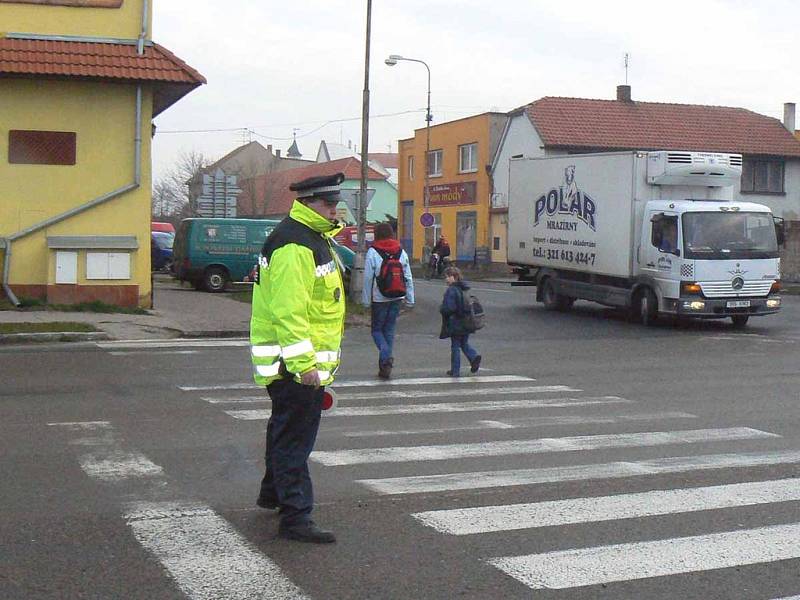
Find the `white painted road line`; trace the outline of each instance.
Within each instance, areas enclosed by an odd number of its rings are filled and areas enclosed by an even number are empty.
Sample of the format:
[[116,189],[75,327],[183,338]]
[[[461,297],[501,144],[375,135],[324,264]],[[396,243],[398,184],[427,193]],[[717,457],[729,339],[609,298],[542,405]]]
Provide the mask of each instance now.
[[[465,391],[461,388],[454,390],[378,390],[362,393],[337,393],[337,401],[359,400],[394,399],[439,397],[463,396]],[[482,388],[472,391],[481,395],[498,395],[540,393],[573,392],[580,392],[584,390],[561,385],[553,385],[551,386],[535,386]],[[262,396],[232,397],[204,397],[200,399],[213,404],[268,402],[269,398],[266,394]],[[336,390],[338,383],[331,388]]]
[[[445,377],[412,378],[406,379],[395,379],[386,381],[373,379],[363,380],[350,380],[336,381],[332,387],[336,389],[347,387],[385,387],[415,385],[432,385],[437,384],[460,385],[468,385],[482,383],[528,382],[536,380],[528,377],[513,375],[492,375],[487,376]],[[261,387],[248,383],[234,383],[226,385],[192,386],[177,386],[183,391],[205,391],[235,389],[251,389]]]
[[355,438],[362,437],[373,437],[397,435],[419,435],[492,429],[523,429],[539,427],[566,425],[601,424],[672,419],[692,419],[697,417],[693,414],[681,412],[663,412],[661,413],[651,413],[620,415],[607,417],[601,416],[545,416],[516,419],[511,423],[498,420],[486,420],[478,421],[471,425],[436,428],[425,428],[401,430],[381,430],[344,432],[342,436]]
[[203,504],[183,504],[174,502],[152,503],[128,504],[125,517],[139,543],[158,558],[184,593],[192,600],[218,600],[222,598],[234,600],[259,599],[283,600],[307,598],[300,589],[287,579],[276,564],[253,547],[225,520]]
[[491,559],[487,562],[533,589],[561,589],[726,568],[800,558],[800,546],[797,542],[800,531],[800,523],[655,541],[624,544]]
[[[108,482],[139,478],[157,477],[163,475],[163,469],[138,452],[130,452],[114,449],[86,454],[79,457],[81,468],[92,478]],[[97,443],[104,443],[102,439]]]
[[246,347],[250,345],[249,340],[240,338],[236,339],[224,339],[216,338],[212,339],[180,338],[175,339],[153,340],[132,340],[122,341],[100,342],[96,343],[99,348],[110,350],[162,348],[173,348],[206,347],[212,348],[221,347]]
[[454,535],[464,535],[616,520],[774,503],[800,500],[800,479],[794,478],[675,490],[658,490],[649,492],[532,503],[431,511],[412,514],[416,519],[442,533]]
[[[182,355],[197,354],[201,351],[195,350],[157,350],[155,351],[150,351],[146,353],[148,356],[161,355]],[[144,353],[140,351],[112,351],[108,353],[112,356],[120,356],[141,355]]]
[[[407,405],[390,405],[355,407],[338,407],[328,416],[335,417],[375,416],[405,414],[417,414],[491,411],[524,409],[533,408],[567,407],[606,404],[628,404],[632,401],[613,396],[602,397],[535,399],[499,401],[472,401],[452,403],[415,404]],[[271,411],[267,409],[250,409],[223,411],[228,415],[241,420],[262,420],[268,418]]]
[[630,461],[557,467],[496,471],[470,472],[378,479],[365,479],[356,481],[380,494],[406,494],[516,486],[558,482],[624,478],[642,476],[722,469],[769,466],[800,463],[800,451],[784,451],[701,455],[681,457],[672,457],[640,461]]
[[513,455],[579,451],[609,448],[647,447],[674,444],[685,444],[750,439],[776,438],[780,435],[749,428],[740,427],[736,428],[651,432],[564,437],[477,443],[418,446],[405,446],[327,451],[317,451],[310,456],[314,461],[327,466],[334,466],[394,462],[429,461]]

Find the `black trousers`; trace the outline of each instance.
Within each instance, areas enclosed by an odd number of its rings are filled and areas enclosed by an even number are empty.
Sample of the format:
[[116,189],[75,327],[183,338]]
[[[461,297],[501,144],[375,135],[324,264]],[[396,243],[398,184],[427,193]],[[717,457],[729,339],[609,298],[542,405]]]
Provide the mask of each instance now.
[[266,435],[265,474],[261,484],[260,498],[280,505],[281,524],[291,526],[308,522],[313,506],[313,489],[308,467],[308,460],[316,439],[320,423],[323,388],[316,389],[296,383],[290,376],[272,383],[266,387],[272,403],[272,412],[268,422]]

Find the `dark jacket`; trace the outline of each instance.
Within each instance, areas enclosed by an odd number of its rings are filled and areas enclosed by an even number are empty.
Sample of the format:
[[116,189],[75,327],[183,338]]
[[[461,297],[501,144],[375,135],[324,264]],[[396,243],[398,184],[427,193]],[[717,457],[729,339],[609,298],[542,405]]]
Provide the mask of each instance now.
[[463,280],[454,283],[447,287],[440,308],[440,312],[442,316],[442,324],[439,338],[444,339],[456,335],[460,336],[468,334],[463,325],[464,301],[464,292],[468,291],[471,287]]

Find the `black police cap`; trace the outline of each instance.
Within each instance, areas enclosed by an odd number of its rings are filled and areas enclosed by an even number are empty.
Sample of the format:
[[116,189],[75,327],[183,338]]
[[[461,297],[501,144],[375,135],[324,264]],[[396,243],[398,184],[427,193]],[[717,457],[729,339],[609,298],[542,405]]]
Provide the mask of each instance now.
[[340,191],[340,185],[345,179],[344,174],[340,172],[333,175],[319,176],[312,177],[290,184],[290,190],[298,192],[297,197],[299,199],[338,195]]

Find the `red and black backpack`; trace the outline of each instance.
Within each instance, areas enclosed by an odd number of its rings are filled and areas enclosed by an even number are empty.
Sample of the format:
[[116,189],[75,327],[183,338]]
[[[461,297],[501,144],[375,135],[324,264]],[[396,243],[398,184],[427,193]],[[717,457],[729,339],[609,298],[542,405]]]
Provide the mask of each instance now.
[[396,253],[390,253],[374,248],[382,258],[382,262],[379,270],[375,278],[376,283],[379,290],[382,295],[388,298],[399,298],[406,295],[406,285],[403,267],[400,258],[403,251],[401,247]]

